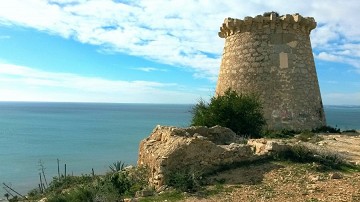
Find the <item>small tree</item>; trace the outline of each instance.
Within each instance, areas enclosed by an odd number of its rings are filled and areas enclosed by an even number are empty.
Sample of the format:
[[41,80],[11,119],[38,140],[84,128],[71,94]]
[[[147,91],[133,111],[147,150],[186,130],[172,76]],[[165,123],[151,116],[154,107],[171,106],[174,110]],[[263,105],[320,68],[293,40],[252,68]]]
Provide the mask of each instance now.
[[270,15],[274,13],[276,16],[277,18],[279,15],[279,13],[275,11],[270,11],[272,12],[264,12],[263,15],[265,17],[270,17]]
[[9,193],[5,193],[4,196],[5,196],[8,201],[10,196]]
[[211,127],[217,125],[230,128],[239,135],[247,135],[251,137],[261,137],[261,131],[266,122],[263,116],[262,110],[262,106],[256,96],[252,95],[237,94],[234,90],[229,89],[223,95],[219,96],[215,96],[211,98],[210,103],[206,103],[205,101],[201,100],[193,107],[192,111],[193,117],[190,125],[197,126],[201,125]]

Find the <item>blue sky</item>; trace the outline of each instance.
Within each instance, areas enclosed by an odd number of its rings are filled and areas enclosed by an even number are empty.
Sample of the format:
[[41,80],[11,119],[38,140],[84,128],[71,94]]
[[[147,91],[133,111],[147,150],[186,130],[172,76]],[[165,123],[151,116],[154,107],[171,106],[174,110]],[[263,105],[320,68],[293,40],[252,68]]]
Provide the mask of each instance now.
[[293,1],[274,0],[270,1],[255,0],[197,1],[175,0],[171,1],[159,0],[143,1],[99,0],[0,0],[0,101],[47,101],[92,102],[161,103],[196,103],[200,97],[207,99],[213,95],[220,64],[224,40],[216,35],[225,17],[243,18],[247,16],[255,16],[264,12],[274,10],[282,14],[299,13],[304,16],[313,16],[318,23],[318,27],[310,33],[323,102],[328,105],[339,104],[360,105],[360,22],[356,17],[360,7],[360,0],[315,0]]

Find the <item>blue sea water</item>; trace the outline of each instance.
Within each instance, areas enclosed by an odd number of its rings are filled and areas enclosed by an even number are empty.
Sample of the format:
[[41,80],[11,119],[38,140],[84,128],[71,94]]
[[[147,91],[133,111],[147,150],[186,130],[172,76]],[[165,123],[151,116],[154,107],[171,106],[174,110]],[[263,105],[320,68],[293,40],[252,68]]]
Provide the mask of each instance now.
[[[43,162],[48,180],[57,175],[57,157],[60,161],[62,173],[64,164],[67,163],[67,173],[76,175],[83,174],[90,174],[92,167],[97,174],[109,171],[108,166],[119,159],[127,164],[135,165],[137,160],[138,146],[141,140],[147,137],[157,124],[184,127],[189,125],[191,105],[125,104],[65,103],[39,103],[17,102],[0,102],[0,183],[4,182],[22,193],[26,193],[29,189],[37,187],[39,180],[39,161]],[[5,191],[0,188],[1,199]]]
[[360,106],[328,106],[324,106],[327,124],[328,125],[339,128],[342,130],[348,130],[355,129],[360,130]]
[[[57,176],[57,159],[60,159],[62,173],[64,164],[67,164],[67,173],[76,175],[83,174],[90,174],[92,167],[97,175],[109,171],[108,166],[119,159],[127,164],[136,164],[139,142],[148,136],[157,124],[184,127],[189,125],[191,117],[191,105],[153,104],[111,104],[89,103],[43,103],[21,102],[0,102],[0,183],[4,182],[24,194],[31,189],[37,187],[39,174],[39,160],[43,165],[49,182],[53,176]],[[328,125],[336,126],[342,129],[360,129],[360,106],[324,106]],[[0,189],[0,199],[5,192]]]

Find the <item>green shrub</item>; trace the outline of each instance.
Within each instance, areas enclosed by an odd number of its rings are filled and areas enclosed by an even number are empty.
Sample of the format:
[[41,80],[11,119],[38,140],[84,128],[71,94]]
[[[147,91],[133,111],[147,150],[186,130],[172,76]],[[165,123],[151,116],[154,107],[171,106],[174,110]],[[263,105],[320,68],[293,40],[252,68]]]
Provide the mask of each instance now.
[[124,196],[124,195],[129,196],[134,196],[137,191],[143,190],[148,188],[148,181],[149,175],[148,171],[149,170],[144,167],[136,167],[138,168],[133,168],[126,170],[120,171],[112,174],[110,178],[111,183],[117,191],[119,195]]
[[336,128],[329,126],[323,126],[312,130],[312,132],[317,133],[341,133],[340,129],[335,127]]
[[272,12],[264,12],[263,15],[265,17],[270,17],[270,16],[273,12],[276,16],[277,18],[279,15],[279,13],[274,11],[270,11]]
[[116,172],[121,171],[123,170],[125,166],[124,162],[118,161],[115,162],[111,165],[109,167],[112,172]]
[[90,183],[93,181],[93,177],[89,175],[83,175],[81,176],[70,176],[58,178],[59,177],[54,177],[52,181],[49,185],[49,186],[46,190],[46,192],[60,192],[65,189],[72,187],[76,185],[82,185]]
[[93,183],[89,184],[89,185],[92,189],[94,195],[95,201],[115,201],[120,198],[121,198],[121,195],[119,194],[117,189],[116,189],[111,181],[111,176],[113,175],[109,173],[104,176],[103,176],[96,178]]
[[49,200],[46,201],[51,202],[70,202],[68,201],[77,202],[90,202],[94,201],[94,195],[92,191],[88,188],[77,188],[65,193],[57,194],[47,199]]
[[324,139],[325,138],[320,137],[319,135],[309,131],[305,131],[301,133],[297,136],[295,137],[299,140],[304,142],[308,142],[315,143],[320,141]]
[[343,157],[336,153],[332,153],[328,151],[324,150],[318,150],[314,148],[310,148],[304,145],[295,145],[289,149],[278,153],[273,157],[277,160],[287,160],[295,162],[304,163],[316,163],[320,165],[321,171],[332,170],[330,169],[341,170],[354,170],[358,171],[359,167],[355,165],[349,164]]
[[281,130],[266,130],[263,134],[264,137],[269,138],[291,138],[295,136],[298,132],[294,130],[290,130],[285,129]]
[[27,196],[30,197],[34,197],[41,196],[42,193],[41,192],[39,189],[40,188],[35,188],[37,189],[33,189],[28,192]]
[[167,191],[163,193],[156,195],[148,197],[140,198],[139,197],[139,202],[161,202],[168,201],[166,202],[184,201],[185,197],[184,193],[178,190],[173,190],[175,191]]
[[341,131],[344,133],[359,133],[354,129],[350,129],[348,130]]
[[167,174],[165,183],[170,186],[178,190],[185,192],[193,192],[197,191],[200,187],[202,183],[201,181],[202,177],[202,176],[199,172],[188,169],[182,169],[184,170],[179,170],[175,172],[169,173]]
[[9,197],[9,202],[17,202],[22,200],[17,196],[15,194],[15,196],[10,199]]
[[131,186],[131,182],[129,178],[128,177],[125,172],[117,172],[113,174],[110,180],[113,185],[116,189],[120,195],[124,195],[125,194],[130,190]]
[[128,178],[129,178],[131,182],[131,186],[129,191],[128,192],[129,194],[134,195],[137,191],[144,190],[149,190],[149,187],[148,180],[150,176],[149,170],[147,167],[143,166],[139,166],[139,167],[134,168],[127,171]]
[[[29,192],[28,196],[31,200],[35,201],[45,197],[54,202],[69,201],[117,201],[126,196],[134,197],[137,191],[148,189],[148,181],[149,175],[147,167],[130,167],[125,169],[124,164],[119,161],[113,164],[114,170],[104,175],[97,175],[67,176],[66,179],[63,175],[61,178],[54,177],[48,188],[46,189],[44,193],[40,192],[39,189],[35,189]],[[114,171],[119,170],[121,171]]]
[[210,103],[206,103],[205,101],[201,100],[193,107],[192,112],[193,116],[192,118],[191,125],[196,126],[206,126],[211,127],[217,125],[229,128],[239,135],[244,135],[249,136],[254,138],[261,137],[261,132],[263,127],[266,123],[262,112],[262,106],[256,96],[252,95],[237,94],[236,92],[229,89],[222,95],[211,98]]
[[[118,161],[109,166],[111,171],[103,175],[96,175],[68,176],[54,177],[43,193],[37,188],[28,193],[29,200],[36,201],[42,198],[47,197],[51,201],[59,202],[64,201],[121,201],[121,199],[128,196],[133,197],[137,191],[146,190],[150,191],[151,189],[148,184],[149,174],[149,170],[145,167],[130,167],[124,168],[125,164],[120,161]],[[16,197],[13,201],[17,200]]]

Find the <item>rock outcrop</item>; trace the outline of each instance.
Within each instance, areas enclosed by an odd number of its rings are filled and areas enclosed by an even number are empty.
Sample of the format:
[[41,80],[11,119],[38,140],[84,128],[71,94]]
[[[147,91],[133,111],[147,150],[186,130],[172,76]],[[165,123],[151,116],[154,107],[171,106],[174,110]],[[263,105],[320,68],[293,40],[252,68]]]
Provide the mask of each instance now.
[[204,127],[196,127],[182,128],[163,126],[156,126],[149,137],[141,141],[139,151],[138,166],[147,166],[151,174],[149,181],[152,185],[158,188],[162,186],[166,180],[167,175],[172,172],[187,169],[209,173],[214,172],[222,166],[240,162],[254,160],[265,157],[272,152],[284,149],[288,146],[278,142],[261,139],[249,141],[249,143],[243,139],[237,136],[234,132],[227,128],[216,126],[210,128]]

